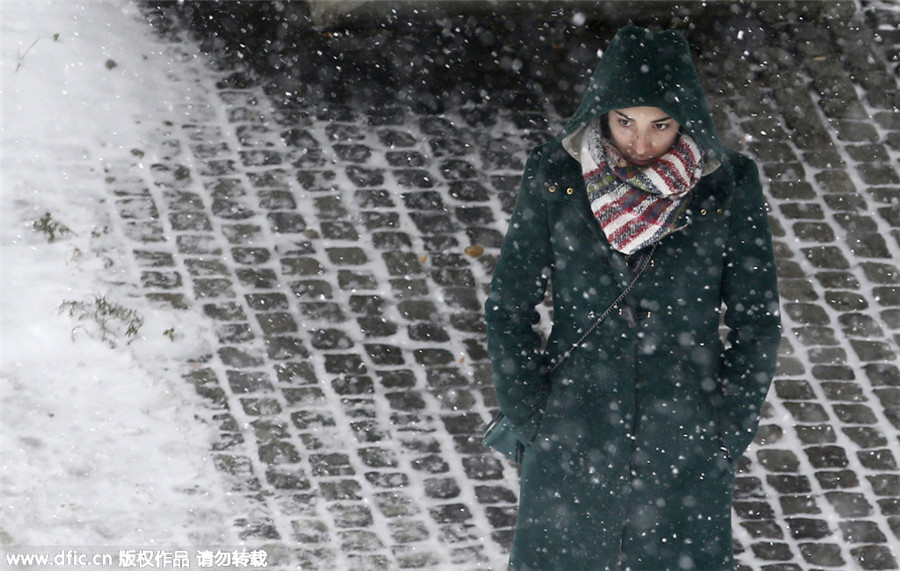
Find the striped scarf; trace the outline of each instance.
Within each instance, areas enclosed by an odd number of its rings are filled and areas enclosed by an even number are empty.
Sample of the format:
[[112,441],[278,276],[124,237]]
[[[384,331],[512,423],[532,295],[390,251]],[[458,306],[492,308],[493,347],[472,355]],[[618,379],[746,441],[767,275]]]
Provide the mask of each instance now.
[[653,165],[643,168],[631,166],[611,142],[602,137],[600,118],[590,121],[582,140],[581,155],[582,170],[591,207],[612,247],[623,254],[630,255],[656,242],[674,230],[679,217],[686,208],[690,191],[701,177],[702,150],[690,136],[682,134],[672,148]]

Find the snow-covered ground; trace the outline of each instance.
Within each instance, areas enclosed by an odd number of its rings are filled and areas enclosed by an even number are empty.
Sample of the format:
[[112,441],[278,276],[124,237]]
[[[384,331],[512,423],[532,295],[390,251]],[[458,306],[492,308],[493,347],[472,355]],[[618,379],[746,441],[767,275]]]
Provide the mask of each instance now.
[[153,111],[180,96],[167,90],[165,57],[134,7],[123,1],[57,2],[3,0],[0,4],[2,122],[0,200],[0,239],[2,271],[0,298],[0,411],[0,544],[6,547],[45,546],[216,546],[234,544],[217,473],[207,456],[210,436],[194,418],[198,398],[170,367],[201,351],[197,323],[186,322],[190,315],[153,307],[134,291],[129,252],[119,250],[120,241],[109,227],[103,163],[130,151],[135,142],[144,140]]

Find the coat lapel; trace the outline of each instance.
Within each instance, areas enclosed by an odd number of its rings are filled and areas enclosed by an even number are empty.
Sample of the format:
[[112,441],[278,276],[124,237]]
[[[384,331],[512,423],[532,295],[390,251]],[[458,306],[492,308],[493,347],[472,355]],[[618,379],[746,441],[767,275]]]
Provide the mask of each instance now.
[[624,255],[612,249],[598,221],[592,212],[586,191],[584,180],[582,176],[580,163],[573,158],[560,146],[551,156],[554,160],[546,172],[550,175],[545,179],[548,188],[556,189],[549,194],[565,207],[574,210],[590,229],[595,240],[599,243],[609,265],[612,269],[619,286],[625,288],[630,281],[631,275]]

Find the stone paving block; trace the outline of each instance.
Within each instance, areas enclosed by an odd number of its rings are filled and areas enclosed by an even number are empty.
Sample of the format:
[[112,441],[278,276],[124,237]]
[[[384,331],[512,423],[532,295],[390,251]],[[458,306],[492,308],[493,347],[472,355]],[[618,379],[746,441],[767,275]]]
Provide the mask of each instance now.
[[825,520],[814,518],[787,518],[787,524],[792,537],[799,540],[817,540],[825,538],[831,535],[832,531],[829,525]]
[[900,287],[896,286],[883,286],[881,287],[877,287],[873,289],[873,294],[876,302],[882,306],[900,306]]
[[871,569],[875,570],[896,569],[898,564],[896,559],[889,548],[885,546],[875,545],[871,546],[864,546],[851,549],[851,553],[855,558],[860,567],[867,570]]
[[859,427],[845,427],[841,430],[861,448],[873,448],[882,447],[887,444],[887,440],[882,430],[876,427],[871,427],[861,426]]
[[849,262],[838,247],[822,245],[802,249],[808,260],[814,267],[825,269],[833,269],[842,270],[850,268]]
[[269,380],[269,376],[266,372],[256,371],[250,371],[228,370],[226,375],[231,390],[236,393],[247,393],[259,391],[271,391],[273,388]]
[[[830,368],[846,368],[845,365],[847,357],[846,351],[840,347],[815,347],[809,349],[808,353],[810,362],[813,363],[813,369],[829,367]],[[852,379],[855,377],[855,372],[848,377]]]
[[[816,479],[822,489],[827,490],[855,488],[859,486],[859,480],[855,473],[851,470],[828,470],[826,471],[817,471],[815,474]],[[833,463],[832,467],[837,467],[848,466],[845,455],[837,462]]]
[[[856,374],[851,367],[844,365],[813,365],[812,370],[813,378],[822,381],[851,381],[856,378]],[[827,386],[832,387],[835,385],[828,385]]]
[[825,301],[830,307],[838,311],[855,311],[867,309],[869,304],[865,297],[858,293],[847,291],[825,291]]
[[249,417],[260,417],[280,414],[282,410],[281,404],[275,398],[239,398],[240,409]]
[[252,242],[257,238],[261,231],[261,227],[253,224],[222,224],[221,229],[222,233],[230,245],[241,244]]
[[[890,498],[888,499],[879,499],[877,503],[882,514],[893,516],[900,515],[900,501],[896,498]],[[890,518],[892,529],[897,530],[895,518]]]
[[862,361],[871,361],[890,362],[896,360],[897,356],[893,344],[888,341],[874,341],[851,339],[850,342],[854,350]]
[[869,406],[861,404],[835,404],[832,408],[840,420],[849,424],[875,424],[877,421],[877,417]]
[[887,449],[881,450],[870,450],[857,452],[857,456],[862,466],[870,470],[877,471],[892,471],[900,469],[893,453]]
[[226,297],[226,298],[235,297],[235,293],[231,280],[224,278],[198,278],[194,280],[194,294],[199,299]]
[[857,194],[848,194],[833,194],[824,196],[823,201],[832,209],[839,212],[851,212],[863,210],[867,207],[865,199],[861,196]]
[[268,357],[274,361],[283,360],[288,360],[302,358],[308,358],[310,354],[303,340],[297,337],[286,335],[280,335],[276,336],[268,336],[263,339]]
[[848,466],[849,461],[843,448],[839,446],[811,446],[803,449],[811,465],[816,469],[825,468],[844,468]]
[[[804,425],[798,425],[794,427],[797,436],[802,443],[806,445],[815,445],[832,443],[836,441],[835,433],[832,427],[828,424],[820,423],[822,424]],[[810,455],[809,449],[807,449],[807,455]]]
[[242,518],[235,521],[235,525],[238,529],[238,535],[242,540],[251,539],[263,540],[268,539],[280,539],[281,537],[277,530],[273,521],[267,518],[254,519],[246,519]]
[[296,203],[291,192],[284,190],[266,190],[257,192],[259,207],[266,210],[272,210],[276,211],[283,210],[292,210],[296,208]]
[[[827,399],[835,401],[863,401],[867,400],[862,392],[862,388],[856,383],[834,381],[835,377],[841,376],[839,371],[837,375],[832,375],[830,379],[826,382],[821,382],[820,386]],[[847,375],[847,380],[852,380],[854,375]]]
[[[781,509],[785,516],[813,514],[821,514],[822,511],[818,504],[817,498],[809,494],[804,495],[790,495],[780,496],[778,499]],[[774,517],[774,512],[771,516]]]
[[835,234],[831,227],[825,223],[800,222],[793,225],[795,235],[801,240],[815,242],[831,242],[835,240]]
[[775,512],[768,502],[764,501],[751,501],[735,500],[734,505],[734,510],[740,519],[745,520],[769,520],[774,518]]
[[784,399],[797,400],[809,400],[817,398],[811,386],[807,381],[793,380],[777,380],[773,382],[773,386],[778,396]]
[[184,263],[189,273],[193,276],[199,276],[203,277],[210,276],[225,276],[229,275],[229,269],[227,265],[220,260],[215,259],[197,258],[185,258]]
[[266,214],[273,232],[280,234],[302,233],[307,227],[303,216],[298,213],[285,211],[279,211]]
[[885,388],[883,389],[875,389],[874,392],[882,404],[886,408],[890,408],[900,406],[900,389],[896,388]]
[[[787,402],[783,405],[791,414],[796,421],[802,423],[821,422],[825,422],[829,420],[828,414],[823,406],[818,403],[792,402]],[[784,455],[780,452],[771,451],[774,457],[778,457]]]
[[741,526],[749,533],[752,538],[757,539],[784,539],[784,533],[776,521],[754,521],[742,522]]
[[815,565],[830,568],[839,568],[846,565],[846,561],[841,554],[840,546],[835,544],[825,543],[804,543],[799,545],[801,553],[805,562]]

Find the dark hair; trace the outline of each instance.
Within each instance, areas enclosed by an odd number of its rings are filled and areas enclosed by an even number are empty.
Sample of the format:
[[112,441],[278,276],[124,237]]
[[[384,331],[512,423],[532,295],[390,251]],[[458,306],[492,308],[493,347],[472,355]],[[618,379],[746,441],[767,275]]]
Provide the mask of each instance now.
[[610,114],[606,113],[601,116],[601,134],[603,138],[607,140],[611,140],[611,132],[609,124],[609,115]]

